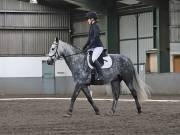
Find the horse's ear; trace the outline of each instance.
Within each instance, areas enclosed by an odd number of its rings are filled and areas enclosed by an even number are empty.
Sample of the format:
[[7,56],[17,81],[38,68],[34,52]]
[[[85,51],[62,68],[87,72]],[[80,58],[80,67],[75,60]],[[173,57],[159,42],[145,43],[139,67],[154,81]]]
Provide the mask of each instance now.
[[58,37],[56,37],[55,40],[56,43],[60,42],[59,41]]

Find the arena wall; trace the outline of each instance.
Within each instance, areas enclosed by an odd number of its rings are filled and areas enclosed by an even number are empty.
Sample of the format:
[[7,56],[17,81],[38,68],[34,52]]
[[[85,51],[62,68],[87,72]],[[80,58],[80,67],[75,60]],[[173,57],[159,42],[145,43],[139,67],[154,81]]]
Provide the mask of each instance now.
[[146,83],[150,86],[152,90],[152,94],[180,94],[180,74],[178,73],[154,73],[152,74],[146,74]]

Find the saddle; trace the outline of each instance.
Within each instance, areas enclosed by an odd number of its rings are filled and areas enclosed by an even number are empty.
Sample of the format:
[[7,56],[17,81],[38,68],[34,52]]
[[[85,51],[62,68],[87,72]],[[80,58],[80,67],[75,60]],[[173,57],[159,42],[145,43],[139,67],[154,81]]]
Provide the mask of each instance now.
[[[93,66],[92,57],[93,52],[91,49],[89,52],[88,50],[87,59],[87,60],[89,68],[91,68],[91,84],[96,85],[102,85],[104,84],[102,80],[97,80],[97,76],[98,76],[97,72],[94,68]],[[106,69],[111,67],[112,65],[112,61],[111,57],[107,54],[107,49],[104,49],[103,51],[97,60],[101,65],[101,69]]]
[[[104,49],[103,51],[97,60],[101,65],[101,67],[102,69],[109,68],[112,66],[112,61],[111,57],[107,54],[107,49]],[[88,66],[92,69],[94,69],[92,59],[92,55],[93,51],[91,49],[89,52],[88,50],[87,58]]]

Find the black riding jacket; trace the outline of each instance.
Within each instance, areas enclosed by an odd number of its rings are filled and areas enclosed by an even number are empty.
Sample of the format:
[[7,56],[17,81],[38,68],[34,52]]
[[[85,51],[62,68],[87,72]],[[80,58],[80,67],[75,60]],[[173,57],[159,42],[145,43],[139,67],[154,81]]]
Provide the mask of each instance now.
[[84,49],[89,49],[97,47],[103,47],[103,45],[100,39],[100,31],[99,27],[96,23],[96,22],[92,24],[91,25],[89,31],[87,43],[85,44]]

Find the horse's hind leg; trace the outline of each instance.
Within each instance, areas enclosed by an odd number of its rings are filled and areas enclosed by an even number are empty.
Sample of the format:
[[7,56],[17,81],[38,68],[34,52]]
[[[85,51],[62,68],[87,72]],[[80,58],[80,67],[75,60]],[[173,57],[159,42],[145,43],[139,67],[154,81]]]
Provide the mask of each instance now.
[[87,98],[89,102],[92,106],[96,114],[96,115],[100,115],[98,107],[96,106],[92,98],[90,91],[86,85],[85,84],[82,88],[83,92]]
[[141,110],[141,105],[140,104],[137,96],[137,92],[133,85],[133,82],[131,81],[127,81],[129,82],[125,81],[126,84],[130,91],[132,95],[135,100],[136,106],[138,113],[139,113],[143,112]]
[[120,94],[120,81],[119,80],[115,80],[111,82],[112,91],[113,97],[112,111],[113,115],[115,112],[117,104]]

